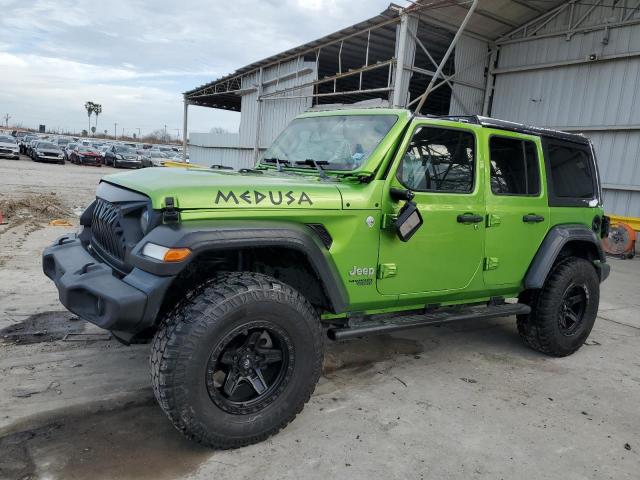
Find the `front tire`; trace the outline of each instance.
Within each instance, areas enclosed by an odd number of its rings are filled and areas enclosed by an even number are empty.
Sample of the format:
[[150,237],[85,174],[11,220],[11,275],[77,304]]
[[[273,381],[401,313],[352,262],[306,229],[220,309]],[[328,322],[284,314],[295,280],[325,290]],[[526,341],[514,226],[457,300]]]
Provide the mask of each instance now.
[[179,431],[197,442],[216,448],[235,448],[259,442],[276,433],[294,419],[309,399],[320,376],[323,352],[319,319],[314,309],[300,293],[268,276],[251,273],[227,273],[207,282],[192,291],[166,316],[153,340],[150,362],[153,389],[160,406]]
[[552,356],[561,357],[569,355],[578,350],[587,339],[594,325],[598,310],[600,291],[599,278],[593,265],[585,259],[572,257],[557,264],[549,274],[542,289],[535,292],[522,292],[521,301],[530,305],[532,309],[531,314],[518,316],[517,325],[519,333],[527,345],[538,351]]

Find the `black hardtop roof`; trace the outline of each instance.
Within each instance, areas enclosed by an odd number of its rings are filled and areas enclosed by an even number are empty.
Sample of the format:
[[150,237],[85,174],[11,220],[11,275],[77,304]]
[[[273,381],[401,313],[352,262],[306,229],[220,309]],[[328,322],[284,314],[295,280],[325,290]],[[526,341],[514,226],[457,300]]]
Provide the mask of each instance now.
[[519,123],[487,117],[475,115],[465,116],[434,116],[428,115],[427,118],[435,118],[445,120],[457,121],[465,123],[469,123],[479,125],[485,127],[533,135],[558,139],[586,145],[590,144],[589,139],[582,135],[551,129],[541,127],[537,127]]

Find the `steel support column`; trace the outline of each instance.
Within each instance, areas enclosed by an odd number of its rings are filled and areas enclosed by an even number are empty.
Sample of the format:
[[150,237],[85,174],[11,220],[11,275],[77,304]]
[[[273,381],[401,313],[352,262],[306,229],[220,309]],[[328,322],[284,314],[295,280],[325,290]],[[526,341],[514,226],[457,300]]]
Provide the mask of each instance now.
[[474,0],[452,41],[442,60],[424,93],[420,96],[420,100],[414,112],[419,113],[424,105],[429,95],[434,88],[435,82],[437,81],[443,70],[460,37],[464,31],[475,10],[478,5],[478,0]]
[[258,74],[257,97],[256,132],[255,138],[254,153],[254,159],[257,163],[259,157],[260,151],[260,139],[262,119],[262,105],[263,83],[263,73],[264,69],[260,67]]
[[410,80],[412,73],[405,68],[412,66],[414,62],[416,45],[413,37],[417,34],[418,22],[418,18],[405,13],[401,17],[401,21],[397,29],[396,52],[396,62],[395,73],[393,83],[392,105],[396,108],[401,108],[406,107]]
[[490,116],[491,112],[490,109],[491,99],[495,86],[495,76],[493,72],[494,68],[495,68],[498,54],[498,47],[492,47],[487,74],[485,93],[482,112],[483,116]]
[[182,158],[184,162],[187,162],[188,132],[188,111],[189,101],[185,96],[184,100],[183,123],[183,147]]

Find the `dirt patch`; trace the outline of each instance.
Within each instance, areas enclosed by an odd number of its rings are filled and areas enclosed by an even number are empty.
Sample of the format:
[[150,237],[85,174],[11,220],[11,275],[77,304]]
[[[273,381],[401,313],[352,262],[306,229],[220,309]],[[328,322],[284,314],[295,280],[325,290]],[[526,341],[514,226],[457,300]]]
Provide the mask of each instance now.
[[11,325],[0,330],[0,343],[23,344],[28,344],[50,342],[63,339],[68,334],[83,333],[86,327],[86,322],[80,319],[71,313],[62,311],[63,312],[45,312],[33,315],[20,322]]
[[328,343],[326,348],[323,366],[323,373],[329,373],[341,369],[362,366],[395,358],[400,355],[417,355],[423,351],[423,347],[420,342],[413,340],[398,338],[387,335],[381,335],[341,342],[332,342]]
[[45,224],[54,219],[69,218],[73,217],[73,212],[65,206],[63,200],[54,192],[40,194],[31,194],[18,198],[13,198],[5,200],[0,200],[0,210],[3,214],[8,225],[1,234],[18,225],[27,224],[39,226]]
[[46,425],[13,433],[0,438],[0,478],[23,479],[47,478],[80,479],[103,479],[126,478],[162,480],[181,477],[193,472],[215,452],[186,439],[171,425],[148,391],[143,402],[130,402],[114,410],[80,411],[71,415],[53,416]]

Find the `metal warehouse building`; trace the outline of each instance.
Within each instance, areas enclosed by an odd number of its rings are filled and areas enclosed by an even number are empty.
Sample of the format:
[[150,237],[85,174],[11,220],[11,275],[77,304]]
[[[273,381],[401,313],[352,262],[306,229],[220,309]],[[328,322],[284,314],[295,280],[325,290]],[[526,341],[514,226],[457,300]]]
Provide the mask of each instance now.
[[405,9],[393,5],[377,16],[327,36],[244,67],[227,76],[185,93],[185,144],[189,104],[242,112],[238,134],[191,133],[189,137],[192,162],[229,165],[238,168],[251,167],[263,151],[295,116],[310,109],[330,108],[330,104],[364,104],[413,108],[423,102],[421,113],[463,115],[477,114],[580,133],[592,139],[598,155],[607,213],[640,218],[640,0],[446,0],[420,1]]

